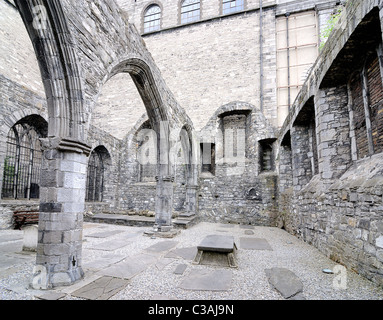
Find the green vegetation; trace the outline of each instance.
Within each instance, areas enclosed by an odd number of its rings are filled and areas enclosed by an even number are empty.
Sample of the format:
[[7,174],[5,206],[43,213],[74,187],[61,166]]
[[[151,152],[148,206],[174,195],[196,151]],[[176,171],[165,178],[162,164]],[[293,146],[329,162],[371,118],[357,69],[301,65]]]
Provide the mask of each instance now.
[[332,14],[328,20],[325,27],[320,34],[320,50],[322,50],[330,35],[339,19],[342,12],[343,12],[344,6],[339,6],[336,12],[337,13]]

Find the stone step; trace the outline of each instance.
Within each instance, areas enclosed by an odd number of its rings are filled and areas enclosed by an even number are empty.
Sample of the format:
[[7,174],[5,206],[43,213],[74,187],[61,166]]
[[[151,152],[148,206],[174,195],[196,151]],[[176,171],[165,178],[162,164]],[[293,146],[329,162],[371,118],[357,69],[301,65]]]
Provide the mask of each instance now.
[[[84,222],[102,223],[120,225],[130,226],[147,227],[152,227],[155,223],[155,217],[150,217],[135,215],[128,215],[108,214],[104,214],[95,214],[91,216],[84,216]],[[180,216],[172,221],[175,228],[186,229],[192,226],[197,223],[198,219],[199,218],[195,215],[186,217]]]

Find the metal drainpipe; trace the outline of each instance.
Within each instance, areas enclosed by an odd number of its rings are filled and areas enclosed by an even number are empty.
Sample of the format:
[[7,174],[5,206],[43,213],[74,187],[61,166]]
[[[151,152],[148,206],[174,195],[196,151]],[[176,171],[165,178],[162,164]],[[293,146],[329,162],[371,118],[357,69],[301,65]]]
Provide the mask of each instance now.
[[263,83],[264,76],[263,69],[263,7],[262,0],[260,0],[259,4],[260,8],[260,108],[262,113],[264,110],[264,105],[263,88],[264,84]]
[[290,113],[291,105],[291,90],[290,86],[291,82],[290,65],[290,56],[289,37],[289,19],[290,13],[287,13],[285,14],[286,18],[286,35],[287,47],[287,63],[288,81],[288,110]]

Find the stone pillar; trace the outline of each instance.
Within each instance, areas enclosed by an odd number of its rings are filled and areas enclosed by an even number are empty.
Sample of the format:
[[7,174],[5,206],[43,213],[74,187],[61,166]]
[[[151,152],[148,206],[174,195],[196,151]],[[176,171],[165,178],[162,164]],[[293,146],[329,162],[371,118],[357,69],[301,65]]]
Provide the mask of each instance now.
[[172,228],[172,215],[173,203],[174,181],[174,176],[156,176],[157,185],[157,189],[155,211],[156,215],[155,220],[155,227],[157,227],[159,231],[170,231]]
[[279,192],[282,193],[287,189],[291,187],[293,183],[292,180],[293,180],[292,165],[292,152],[290,142],[289,140],[289,144],[281,144],[279,152],[280,157],[279,164]]
[[84,274],[82,268],[82,239],[83,219],[88,155],[91,149],[84,144],[74,141],[53,138],[49,139],[41,139],[44,151],[43,165],[41,176],[40,201],[40,209],[36,266],[32,284],[35,289],[48,289],[60,286],[70,285],[83,278]]
[[197,186],[199,185],[188,185],[186,188],[186,215],[189,216],[195,215],[197,211],[198,203],[198,199],[197,192],[199,187]]
[[313,170],[311,160],[310,140],[310,136],[309,127],[305,125],[294,125],[291,129],[291,138],[292,160],[293,184],[295,191],[300,191],[310,181],[313,176]]
[[352,164],[352,157],[350,131],[350,117],[348,105],[348,95],[347,84],[339,87],[319,90],[314,100],[317,117],[316,121],[317,125],[319,168],[319,172],[323,180],[338,179]]

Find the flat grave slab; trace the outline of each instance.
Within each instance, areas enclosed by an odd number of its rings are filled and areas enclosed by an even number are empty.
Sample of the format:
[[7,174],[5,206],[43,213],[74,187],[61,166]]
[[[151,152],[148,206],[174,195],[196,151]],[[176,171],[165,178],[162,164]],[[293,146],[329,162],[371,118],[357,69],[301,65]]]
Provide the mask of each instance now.
[[266,275],[271,285],[286,299],[303,300],[305,299],[302,292],[303,290],[303,285],[299,278],[291,271],[285,268],[273,268],[265,270]]
[[127,286],[129,282],[128,280],[118,279],[111,277],[102,277],[72,293],[73,296],[80,298],[91,300],[107,300],[116,294]]
[[85,257],[83,257],[83,268],[87,269],[91,269],[100,270],[105,268],[111,265],[119,262],[123,260],[127,256],[113,254],[111,253],[90,261],[87,261]]
[[113,240],[97,244],[93,244],[88,247],[89,249],[107,251],[113,251],[121,248],[126,246],[132,242],[129,242],[129,241],[122,239],[123,240],[117,239],[119,240]]
[[145,249],[145,251],[150,252],[156,253],[160,253],[171,250],[172,249],[179,244],[178,243],[177,241],[161,241]]
[[198,251],[197,247],[186,247],[184,248],[178,248],[171,251],[164,257],[169,258],[177,258],[175,259],[181,258],[185,260],[193,260],[195,257]]
[[205,291],[226,291],[230,289],[232,278],[232,271],[228,270],[213,270],[215,271],[207,270],[192,270],[185,278],[179,286],[181,288],[186,290]]
[[99,232],[88,235],[86,235],[86,237],[99,238],[106,238],[122,233],[126,231],[118,230],[111,230],[109,231]]
[[240,238],[240,248],[246,250],[264,250],[273,251],[272,247],[270,245],[267,241],[268,240],[257,238],[250,238],[242,237],[244,238]]
[[52,293],[48,293],[40,296],[37,296],[38,299],[43,300],[52,301],[59,300],[65,297],[67,295],[63,293],[59,293],[53,292]]
[[150,266],[156,263],[157,259],[154,256],[146,254],[139,254],[134,256],[126,258],[126,259],[109,267],[105,269],[100,271],[102,275],[118,278],[124,279],[128,279],[128,280],[132,278],[136,275],[140,273]]
[[187,265],[185,264],[181,264],[177,266],[174,272],[174,274],[178,275],[182,275],[185,271],[187,269]]

